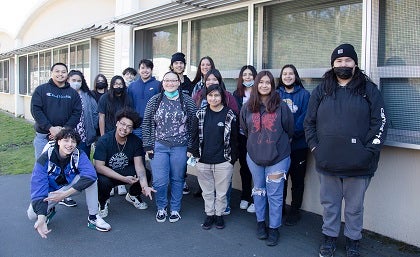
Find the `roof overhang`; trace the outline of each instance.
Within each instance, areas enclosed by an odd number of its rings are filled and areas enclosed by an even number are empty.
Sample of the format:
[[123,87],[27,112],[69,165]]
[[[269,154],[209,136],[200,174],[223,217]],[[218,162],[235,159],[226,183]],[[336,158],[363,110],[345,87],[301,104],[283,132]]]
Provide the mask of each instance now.
[[168,19],[175,18],[198,12],[203,11],[214,9],[231,5],[244,2],[251,2],[248,0],[172,0],[172,2],[158,7],[128,15],[123,17],[117,18],[112,21],[113,23],[130,25],[137,26],[142,26],[156,22]]
[[94,24],[88,27],[84,28],[77,31],[62,35],[54,37],[48,40],[32,44],[3,53],[0,53],[0,59],[3,59],[12,57],[15,55],[20,55],[43,50],[45,49],[54,47],[75,42],[82,40],[107,34],[114,31],[114,24],[106,24],[98,25]]

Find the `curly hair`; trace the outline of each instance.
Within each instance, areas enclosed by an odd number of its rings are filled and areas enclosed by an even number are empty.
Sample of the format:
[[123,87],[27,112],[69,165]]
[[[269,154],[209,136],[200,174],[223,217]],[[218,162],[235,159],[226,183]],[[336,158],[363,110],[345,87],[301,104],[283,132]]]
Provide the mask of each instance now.
[[140,127],[141,123],[141,119],[138,113],[133,109],[129,107],[124,107],[116,113],[116,121],[120,121],[122,118],[126,118],[132,121],[133,123],[133,129],[136,129]]

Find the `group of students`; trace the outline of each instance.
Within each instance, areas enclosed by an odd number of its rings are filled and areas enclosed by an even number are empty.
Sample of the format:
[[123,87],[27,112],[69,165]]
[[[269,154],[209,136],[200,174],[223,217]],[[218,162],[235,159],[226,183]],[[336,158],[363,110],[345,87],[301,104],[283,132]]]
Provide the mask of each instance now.
[[[97,192],[95,196],[91,193],[86,195],[89,212],[88,225],[101,231],[108,231],[111,226],[102,219],[108,215],[110,192],[116,185],[131,184],[125,199],[139,209],[148,208],[141,198],[141,193],[150,198],[155,194],[157,222],[179,221],[187,166],[187,162],[196,166],[198,180],[204,201],[205,218],[201,228],[208,230],[214,225],[218,230],[226,227],[223,216],[229,203],[234,163],[239,159],[242,184],[241,209],[255,209],[257,224],[257,238],[265,240],[268,246],[277,246],[287,190],[287,179],[290,174],[292,181],[292,203],[284,223],[292,226],[299,221],[304,189],[304,181],[309,146],[314,155],[321,182],[321,203],[324,208],[323,232],[325,239],[320,248],[320,256],[332,256],[335,250],[335,242],[339,232],[342,198],[346,201],[345,212],[347,245],[347,256],[359,256],[358,241],[361,237],[364,193],[377,167],[380,148],[386,135],[386,121],[382,98],[377,88],[357,66],[357,55],[352,45],[342,44],[331,55],[331,70],[326,72],[321,83],[311,96],[304,87],[295,66],[286,64],[281,70],[277,87],[272,72],[263,70],[258,73],[252,65],[241,67],[236,89],[232,94],[226,90],[222,77],[211,58],[207,56],[200,60],[196,76],[192,82],[183,74],[186,63],[184,53],[172,54],[170,69],[159,82],[152,76],[153,64],[150,60],[141,60],[139,64],[139,78],[133,82],[133,72],[126,76],[114,76],[107,91],[105,76],[97,75],[93,94],[89,91],[81,72],[70,71],[67,82],[81,95],[75,100],[74,93],[67,90],[68,98],[57,92],[44,103],[37,97],[48,87],[68,88],[63,70],[68,68],[64,64],[53,65],[51,82],[37,88],[32,99],[32,109],[37,133],[34,144],[38,158],[33,172],[31,193],[32,200],[27,216],[37,220],[35,227],[43,238],[48,233],[47,224],[54,212],[53,205],[77,191]],[[69,121],[53,122],[40,112],[51,107],[51,101],[65,99],[69,105],[69,98],[77,102],[71,112],[65,108]],[[98,128],[100,137],[97,141],[94,154],[94,169],[89,160],[90,146],[96,138],[90,135]],[[41,154],[37,147],[43,145],[39,141],[42,136],[44,140],[55,139],[55,144]],[[148,185],[150,178],[145,168],[145,154],[150,158],[152,187]],[[63,107],[56,104],[57,109],[48,111],[53,119]],[[85,99],[99,99],[97,117],[90,112],[95,109],[95,101]],[[64,177],[64,183],[56,180]],[[331,197],[331,187],[335,191]]]

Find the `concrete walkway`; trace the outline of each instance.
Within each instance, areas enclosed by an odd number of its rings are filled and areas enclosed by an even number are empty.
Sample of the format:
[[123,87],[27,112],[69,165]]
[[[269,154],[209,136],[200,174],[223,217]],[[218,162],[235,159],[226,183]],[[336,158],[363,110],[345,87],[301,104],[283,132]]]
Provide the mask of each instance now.
[[[0,176],[0,200],[1,204],[0,213],[0,257],[40,256],[45,257],[52,256],[56,257],[61,256],[148,256],[152,257],[165,256],[198,257],[196,256],[265,257],[277,256],[294,257],[318,256],[318,249],[321,237],[320,230],[322,221],[320,216],[310,213],[303,213],[302,221],[295,227],[280,227],[280,243],[274,247],[267,247],[264,242],[255,238],[256,221],[254,215],[239,209],[240,192],[233,189],[232,198],[232,214],[225,217],[226,228],[222,230],[214,228],[208,231],[201,229],[200,225],[204,219],[203,200],[189,195],[184,196],[181,215],[182,219],[176,223],[156,223],[155,218],[155,203],[148,201],[150,207],[146,210],[138,210],[126,202],[123,196],[115,196],[111,198],[110,211],[106,221],[112,225],[112,231],[105,233],[87,228],[87,210],[83,193],[75,196],[78,206],[71,208],[58,205],[57,212],[49,227],[53,231],[43,240],[33,228],[33,223],[26,218],[26,211],[30,198],[29,191],[30,175],[15,175],[13,176]],[[398,251],[398,245],[392,242],[385,242],[368,236],[361,243],[363,256],[376,257],[415,257],[420,253]],[[335,256],[345,256],[344,241],[341,237],[338,243],[338,248]],[[189,182],[196,188],[196,180],[194,176],[188,176]]]

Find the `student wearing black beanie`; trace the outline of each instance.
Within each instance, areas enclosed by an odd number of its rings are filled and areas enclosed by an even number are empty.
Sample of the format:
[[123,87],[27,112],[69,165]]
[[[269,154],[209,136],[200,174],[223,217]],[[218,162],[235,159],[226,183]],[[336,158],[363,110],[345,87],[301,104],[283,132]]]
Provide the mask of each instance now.
[[311,94],[304,123],[305,136],[309,147],[314,156],[320,183],[320,201],[323,208],[323,220],[322,231],[324,238],[319,250],[319,257],[332,257],[336,249],[336,241],[340,233],[342,205],[344,199],[344,234],[346,238],[346,256],[360,256],[359,242],[362,238],[364,201],[365,193],[374,174],[377,169],[381,147],[386,139],[387,125],[383,98],[376,85],[358,68],[358,58],[354,47],[349,44],[343,44],[334,49],[331,55],[331,64],[332,68],[325,73],[320,85],[315,88]]

